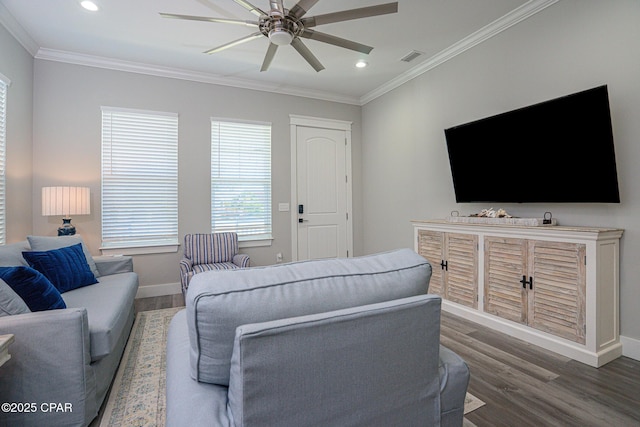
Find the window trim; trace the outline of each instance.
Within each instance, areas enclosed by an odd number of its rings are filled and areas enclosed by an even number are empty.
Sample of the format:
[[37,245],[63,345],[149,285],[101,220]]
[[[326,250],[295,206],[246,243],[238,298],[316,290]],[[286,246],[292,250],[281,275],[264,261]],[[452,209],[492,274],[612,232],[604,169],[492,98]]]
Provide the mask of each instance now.
[[6,244],[6,224],[7,216],[6,207],[7,203],[6,196],[6,170],[7,166],[6,162],[7,142],[7,112],[8,104],[7,100],[8,94],[8,90],[11,85],[11,80],[1,73],[0,74],[0,84],[2,85],[3,99],[2,111],[4,112],[3,117],[0,117],[0,121],[2,125],[0,128],[0,167],[3,171],[0,175],[0,194],[2,194],[2,200],[0,200],[0,244]]

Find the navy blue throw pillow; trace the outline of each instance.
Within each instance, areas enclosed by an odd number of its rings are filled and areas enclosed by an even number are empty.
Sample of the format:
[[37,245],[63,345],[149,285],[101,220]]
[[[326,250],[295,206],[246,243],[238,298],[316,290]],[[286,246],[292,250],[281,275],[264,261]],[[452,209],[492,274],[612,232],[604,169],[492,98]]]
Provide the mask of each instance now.
[[53,285],[61,293],[85,286],[97,283],[98,281],[90,269],[80,243],[75,245],[47,251],[35,251],[23,252],[23,256],[30,266],[42,273]]
[[0,267],[0,276],[13,290],[17,294],[22,298],[31,311],[40,311],[66,308],[66,305],[59,292],[44,275],[32,268],[25,266],[17,266],[13,267]]

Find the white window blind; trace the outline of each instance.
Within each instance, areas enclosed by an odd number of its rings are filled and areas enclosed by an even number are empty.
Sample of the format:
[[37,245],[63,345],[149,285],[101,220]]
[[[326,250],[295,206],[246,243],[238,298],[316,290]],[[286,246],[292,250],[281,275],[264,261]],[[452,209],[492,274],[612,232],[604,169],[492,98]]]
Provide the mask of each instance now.
[[171,113],[153,112],[102,107],[102,245],[104,249],[117,248],[178,245],[178,115]]
[[7,90],[10,82],[0,73],[0,244],[6,244],[6,194],[5,187],[6,165],[6,124],[7,102]]
[[212,232],[236,231],[240,241],[272,239],[271,189],[271,125],[267,123],[246,122],[221,120],[212,118],[211,129],[211,204]]

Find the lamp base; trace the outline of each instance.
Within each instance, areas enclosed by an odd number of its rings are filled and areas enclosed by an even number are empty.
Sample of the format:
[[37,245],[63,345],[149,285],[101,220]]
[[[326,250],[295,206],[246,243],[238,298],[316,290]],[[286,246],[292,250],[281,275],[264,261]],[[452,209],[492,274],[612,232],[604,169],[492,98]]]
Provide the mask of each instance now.
[[64,236],[75,235],[76,231],[76,227],[71,224],[71,218],[63,218],[63,224],[62,226],[58,228],[58,236]]

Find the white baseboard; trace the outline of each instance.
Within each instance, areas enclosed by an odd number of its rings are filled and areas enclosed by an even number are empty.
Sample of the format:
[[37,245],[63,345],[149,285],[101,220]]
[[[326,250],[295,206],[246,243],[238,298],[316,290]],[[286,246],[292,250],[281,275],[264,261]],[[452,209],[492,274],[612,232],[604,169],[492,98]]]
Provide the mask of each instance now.
[[620,336],[620,340],[623,346],[623,356],[624,356],[640,361],[640,340],[638,339],[622,336]]
[[162,296],[168,295],[181,294],[181,284],[178,282],[174,283],[171,283],[141,286],[139,287],[135,298],[142,298]]

